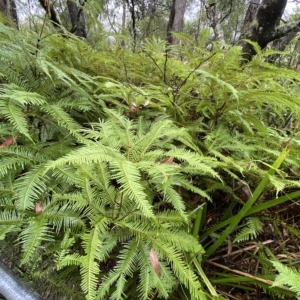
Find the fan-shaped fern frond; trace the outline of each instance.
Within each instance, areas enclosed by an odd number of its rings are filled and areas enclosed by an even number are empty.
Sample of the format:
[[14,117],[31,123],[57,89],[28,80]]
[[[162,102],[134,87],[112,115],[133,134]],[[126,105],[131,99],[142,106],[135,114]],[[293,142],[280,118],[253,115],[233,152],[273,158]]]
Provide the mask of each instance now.
[[243,241],[255,238],[262,232],[263,228],[263,224],[259,218],[253,217],[249,217],[245,226],[237,235],[234,240],[234,243],[237,242]]

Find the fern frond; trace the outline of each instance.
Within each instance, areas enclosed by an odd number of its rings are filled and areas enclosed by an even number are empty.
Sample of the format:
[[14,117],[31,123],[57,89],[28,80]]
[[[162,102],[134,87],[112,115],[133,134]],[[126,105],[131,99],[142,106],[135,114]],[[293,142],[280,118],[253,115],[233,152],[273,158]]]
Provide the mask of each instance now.
[[57,266],[58,271],[66,266],[72,266],[70,265],[80,266],[82,263],[82,256],[80,254],[76,253],[75,254],[71,254],[64,256],[61,257],[58,261]]
[[[207,192],[199,188],[192,184],[193,183],[189,181],[183,176],[176,176],[174,179],[175,184],[182,187],[187,190],[191,191],[196,194],[198,194],[203,197],[209,200],[210,200],[210,196],[207,193]],[[223,186],[222,183],[221,186]]]
[[66,129],[72,134],[77,137],[81,138],[79,134],[80,125],[75,122],[70,116],[70,115],[65,112],[60,106],[52,104],[52,105],[46,104],[42,109],[48,113],[57,123],[57,124]]
[[14,210],[10,207],[8,207],[12,205],[10,203],[6,204],[2,202],[0,205],[1,210],[0,215],[0,240],[4,240],[6,236],[10,233],[14,232],[18,232],[18,228],[24,223],[24,219]]
[[1,110],[0,114],[8,120],[17,131],[17,132],[22,134],[28,138],[31,141],[31,137],[29,131],[29,126],[23,112],[23,107],[13,99],[4,99],[0,95],[0,110]]
[[40,247],[43,242],[52,242],[54,239],[53,234],[48,226],[46,218],[42,215],[39,215],[31,220],[26,228],[20,234],[18,240],[21,245],[22,243],[23,255],[21,262],[22,264],[26,264],[31,260],[37,255],[36,250]]
[[150,251],[149,246],[142,242],[141,241],[139,249],[139,259],[140,273],[139,275],[140,279],[140,283],[138,287],[138,291],[140,292],[142,299],[149,299],[155,292],[154,287],[158,290],[159,295],[165,299],[168,299],[170,294],[172,290],[176,284],[176,280],[173,273],[170,269],[166,264],[164,260],[159,259],[160,271],[160,276],[156,273],[152,266],[150,266],[150,261],[149,259],[150,255]]
[[97,276],[100,270],[96,259],[100,258],[99,252],[100,254],[101,241],[100,237],[101,229],[96,225],[95,228],[91,230],[91,232],[83,236],[83,245],[86,255],[81,257],[81,265],[82,285],[81,283],[82,289],[86,295],[86,299],[91,300],[95,299],[96,297],[97,284],[98,280]]
[[1,149],[0,152],[1,161],[0,170],[0,176],[2,177],[6,175],[11,170],[17,171],[24,170],[25,166],[30,166],[35,163],[39,163],[45,161],[45,156],[41,155],[35,151],[29,150],[28,148],[20,146],[11,146]]
[[162,183],[162,187],[163,197],[164,201],[171,204],[175,209],[175,210],[179,212],[179,213],[186,222],[188,221],[187,215],[185,209],[186,211],[185,205],[182,198],[179,194],[179,193],[174,190],[174,188],[172,188],[172,181],[170,180],[171,181],[166,181]]
[[47,191],[47,186],[45,182],[48,179],[46,175],[44,175],[44,170],[45,170],[44,166],[38,166],[33,168],[18,179],[15,186],[16,194],[15,199],[16,197],[16,206],[21,210],[25,210],[33,206],[33,202],[39,200],[41,195]]
[[109,292],[111,287],[118,279],[120,275],[119,274],[119,273],[114,272],[110,272],[109,275],[105,276],[104,280],[103,281],[100,285],[98,291],[96,299],[99,300],[103,299],[105,296],[109,295]]
[[171,123],[168,119],[164,121],[158,122],[152,126],[151,130],[145,135],[135,144],[131,154],[133,158],[134,161],[138,161],[143,158],[143,157],[147,151],[152,150],[152,149],[154,145],[158,145],[163,146],[169,136],[170,130],[172,128]]
[[202,156],[194,152],[189,151],[189,150],[177,148],[178,149],[173,149],[167,152],[166,156],[174,157],[183,162],[183,167],[185,167],[184,163],[188,163],[189,170],[190,172],[193,167],[195,170],[195,172],[206,174],[216,178],[220,179],[219,175],[211,166],[215,167],[218,165],[216,161],[213,158]]
[[0,225],[0,241],[3,240],[7,237],[7,235],[15,231],[15,232],[18,231],[18,226],[12,225],[4,225],[6,226]]
[[9,225],[9,226],[18,224],[22,224],[24,221],[22,217],[15,211],[10,209],[3,209],[4,204],[1,204],[2,212],[1,210],[0,217],[0,225]]
[[135,202],[137,206],[143,213],[147,217],[154,217],[154,213],[145,193],[143,186],[139,183],[141,176],[138,170],[133,163],[125,160],[121,162],[111,162],[112,172],[112,178],[114,178],[120,183],[121,187],[121,191],[124,192],[124,196],[128,196],[129,200]]
[[59,207],[55,201],[49,203],[45,202],[43,204],[43,213],[45,217],[48,221],[48,223],[53,225],[56,232],[58,233],[62,230],[72,229],[74,231],[78,231],[84,228],[86,224],[82,220],[82,206],[76,208],[76,205],[72,205],[67,203]]
[[[146,300],[154,294],[152,293],[151,295],[151,290],[153,289],[153,285],[151,285],[151,275],[152,275],[148,266],[146,265],[141,265],[140,280],[141,284],[138,287],[139,294],[141,298],[141,299]],[[163,290],[162,293],[164,293],[167,299],[168,292],[167,294],[166,291]],[[145,261],[143,260],[147,261],[147,257],[144,256],[142,261],[141,262]]]
[[167,242],[173,246],[177,251],[188,252],[190,251],[194,253],[197,253],[197,255],[204,254],[205,252],[204,250],[197,240],[191,235],[186,235],[186,231],[177,229],[170,228],[169,230],[161,230],[161,234],[158,234],[158,241],[162,243]]
[[75,164],[79,165],[84,164],[89,164],[101,162],[111,162],[115,160],[123,160],[125,159],[119,152],[112,148],[103,146],[101,143],[94,143],[94,144],[82,147],[78,149],[72,151],[68,154],[60,158],[55,161],[49,162],[46,167],[49,169],[53,169],[58,166],[61,166],[67,164]]
[[260,220],[259,218],[253,217],[249,217],[248,219],[247,217],[247,222],[244,228],[238,233],[233,242],[238,242],[256,238],[263,230],[263,224]]
[[132,276],[136,268],[137,254],[137,250],[138,244],[136,241],[132,240],[124,245],[124,246],[118,257],[118,261],[117,264],[114,269],[114,272],[119,272],[120,276],[116,285],[116,291],[111,295],[117,299],[123,299],[123,296],[125,284],[127,280],[126,279],[127,276]]
[[295,292],[299,297],[300,295],[300,273],[297,271],[284,265],[277,261],[272,261],[273,266],[276,268],[279,273],[276,277],[274,282],[272,286],[274,287],[282,285],[286,285],[290,287],[291,290]]
[[154,249],[165,259],[170,263],[175,274],[186,287],[196,299],[201,299],[203,292],[199,281],[196,275],[193,271],[184,261],[182,254],[177,251],[173,246],[166,242],[162,242],[154,240],[153,243]]

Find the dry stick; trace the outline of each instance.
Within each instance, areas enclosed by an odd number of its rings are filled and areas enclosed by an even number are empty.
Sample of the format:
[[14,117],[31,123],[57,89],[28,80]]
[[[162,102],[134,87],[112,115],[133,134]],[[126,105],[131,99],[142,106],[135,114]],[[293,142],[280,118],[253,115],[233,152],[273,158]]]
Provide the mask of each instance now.
[[[273,285],[274,281],[268,280],[258,277],[252,275],[238,270],[235,270],[225,266],[218,263],[208,261],[206,261],[212,265],[219,267],[230,272],[238,274],[243,276],[246,277],[253,279],[257,281],[259,281],[269,285]],[[276,286],[278,287],[285,290],[290,291],[292,291],[288,288],[280,285],[281,286]]]
[[236,300],[240,300],[240,298],[238,298],[224,291],[219,291],[219,293],[228,297],[229,298]]
[[[225,255],[222,255],[222,257],[227,257],[233,255],[238,254],[242,252],[250,250],[254,248],[259,247],[259,245],[255,244],[256,245],[249,246],[245,248],[234,251]],[[266,245],[274,242],[274,240],[268,240],[263,242],[260,244]],[[208,262],[212,262],[219,259],[219,257],[214,257],[216,258],[209,259]]]

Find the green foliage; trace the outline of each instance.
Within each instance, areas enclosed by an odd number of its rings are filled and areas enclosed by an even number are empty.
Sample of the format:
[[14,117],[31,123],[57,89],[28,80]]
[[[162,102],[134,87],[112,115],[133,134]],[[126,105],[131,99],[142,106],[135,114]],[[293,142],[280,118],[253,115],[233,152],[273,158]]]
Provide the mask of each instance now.
[[[172,145],[177,141],[189,140],[188,133],[175,127],[169,120],[162,120],[152,126],[141,119],[134,123],[112,111],[106,111],[110,116],[109,121],[91,124],[93,129],[85,130],[84,140],[86,144],[62,157],[25,173],[17,182],[15,187],[16,197],[16,208],[7,208],[10,212],[19,207],[27,216],[23,221],[26,229],[19,234],[19,241],[23,249],[22,264],[26,264],[36,259],[36,249],[46,242],[59,246],[57,238],[66,239],[64,232],[74,241],[70,245],[77,241],[82,244],[83,253],[66,254],[66,248],[57,251],[57,263],[59,268],[80,265],[82,279],[82,288],[88,299],[100,298],[111,292],[110,288],[117,280],[116,291],[112,294],[112,298],[121,299],[123,294],[130,289],[130,285],[126,285],[127,280],[140,270],[149,277],[146,283],[140,274],[139,294],[145,300],[156,288],[159,295],[166,298],[175,287],[176,281],[175,274],[190,291],[194,297],[199,298],[203,293],[196,275],[185,262],[184,253],[199,256],[202,252],[202,248],[194,237],[186,234],[186,227],[189,221],[185,206],[178,189],[183,188],[207,197],[205,192],[188,182],[186,178],[192,167],[195,173],[216,177],[215,171],[209,167],[207,158],[203,161],[202,156],[183,148],[178,144],[176,148]],[[98,264],[106,261],[113,251],[115,258],[112,263],[116,266],[105,276],[101,276],[101,284],[98,291],[97,285],[100,269]],[[162,268],[161,277],[154,274],[149,259],[149,254],[151,249],[157,252]],[[60,187],[52,185],[53,178],[63,179],[67,183],[62,192]],[[31,212],[32,202],[41,204],[43,208],[42,214]],[[165,157],[174,157],[174,163],[162,163]],[[15,221],[9,217],[5,223]],[[41,201],[42,193],[47,200]]]
[[300,284],[299,280],[300,278],[300,274],[299,272],[284,265],[277,261],[273,261],[272,263],[279,273],[279,275],[277,275],[273,285],[275,287],[281,285],[286,285],[290,287],[292,291],[294,291],[299,297],[300,295]]
[[247,221],[246,226],[238,233],[233,242],[235,243],[236,242],[247,240],[254,238],[255,238],[259,235],[258,234],[262,232],[263,223],[259,220],[260,219],[255,217],[251,217],[247,219]]
[[[0,221],[1,257],[13,253],[19,266],[29,271],[22,276],[39,286],[42,281],[46,287],[42,290],[51,293],[57,298],[67,294],[68,299],[175,299],[175,294],[184,299],[221,299],[203,268],[204,261],[216,251],[243,224],[247,224],[235,237],[234,242],[256,237],[263,227],[258,213],[299,196],[299,181],[295,174],[299,174],[299,102],[296,87],[299,76],[291,71],[277,68],[264,62],[265,53],[259,52],[255,60],[241,66],[241,54],[238,46],[226,51],[215,47],[212,54],[203,48],[209,35],[204,32],[197,43],[185,35],[178,35],[183,41],[183,46],[169,47],[161,40],[153,38],[145,42],[142,50],[136,53],[120,46],[119,41],[109,47],[102,45],[97,49],[74,37],[52,34],[38,36],[31,32],[20,32],[0,25],[0,161]],[[230,202],[224,216],[210,229],[206,229],[207,207],[217,202]],[[198,243],[208,236],[219,237],[214,245],[207,247],[204,260],[204,246]],[[247,198],[241,193],[246,186]]]

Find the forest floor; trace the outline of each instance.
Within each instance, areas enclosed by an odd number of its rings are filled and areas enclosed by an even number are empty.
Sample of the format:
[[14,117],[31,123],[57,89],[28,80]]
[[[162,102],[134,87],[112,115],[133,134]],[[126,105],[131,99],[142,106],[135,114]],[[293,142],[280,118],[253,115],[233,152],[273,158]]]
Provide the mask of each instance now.
[[[214,284],[218,292],[226,298],[237,300],[266,300],[275,298],[269,295],[266,288],[262,288],[273,284],[268,275],[274,275],[274,269],[268,268],[268,264],[264,264],[265,260],[274,258],[282,263],[286,264],[300,260],[300,238],[299,234],[300,222],[300,206],[299,202],[291,201],[265,211],[256,216],[264,222],[263,231],[254,239],[233,244],[234,235],[232,236],[227,245],[221,248],[217,251],[206,261],[203,267],[207,275]],[[228,208],[228,203],[225,202],[223,206],[212,203],[207,218],[207,229],[218,223],[218,219]],[[226,278],[226,276],[235,278],[230,285],[224,285],[220,279],[220,274]],[[253,285],[255,281],[259,284]],[[213,239],[209,242],[213,243]]]

